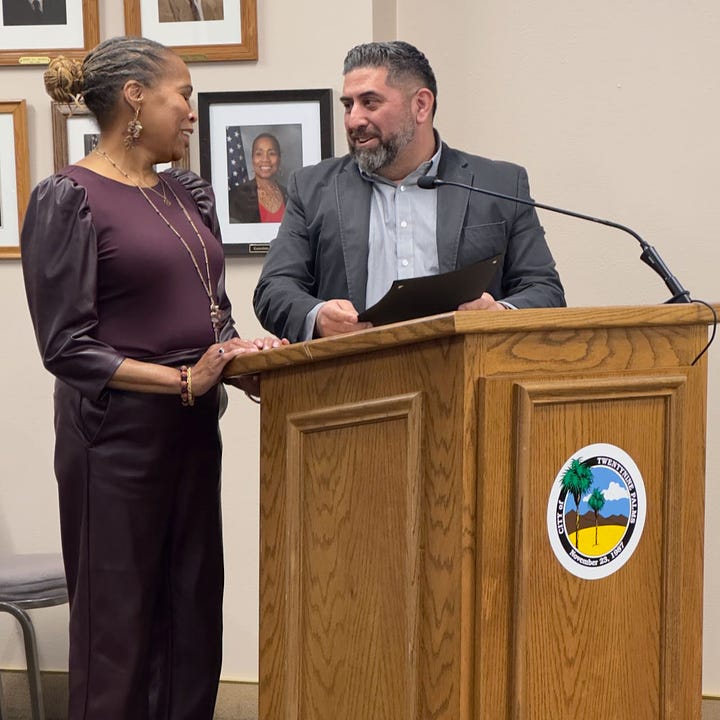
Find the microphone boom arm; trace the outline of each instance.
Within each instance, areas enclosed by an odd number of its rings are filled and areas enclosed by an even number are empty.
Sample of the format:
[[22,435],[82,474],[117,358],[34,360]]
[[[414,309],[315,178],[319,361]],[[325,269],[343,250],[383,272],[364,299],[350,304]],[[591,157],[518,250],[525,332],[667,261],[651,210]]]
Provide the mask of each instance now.
[[628,227],[612,221],[583,214],[534,201],[507,195],[489,190],[467,185],[463,183],[433,178],[431,183],[424,183],[422,187],[429,187],[446,185],[475,190],[481,193],[513,202],[517,202],[557,213],[601,224],[621,230],[629,234],[638,241],[642,249],[640,259],[657,273],[662,279],[673,296],[666,303],[692,303],[689,293],[670,271],[655,248],[645,241],[634,231]]

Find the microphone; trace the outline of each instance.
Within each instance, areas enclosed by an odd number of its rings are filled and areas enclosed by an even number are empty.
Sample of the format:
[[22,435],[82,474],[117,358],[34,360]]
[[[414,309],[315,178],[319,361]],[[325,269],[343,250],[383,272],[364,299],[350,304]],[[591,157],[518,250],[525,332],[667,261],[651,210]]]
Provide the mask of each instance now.
[[424,175],[418,178],[417,185],[423,189],[431,189],[443,186],[453,186],[506,200],[512,201],[557,213],[601,224],[621,230],[633,236],[639,243],[642,249],[640,259],[657,273],[663,280],[672,295],[666,303],[691,303],[692,301],[688,292],[671,272],[660,256],[656,249],[646,242],[634,231],[628,227],[612,221],[552,206],[527,199],[511,196],[459,182],[444,180],[432,175]]

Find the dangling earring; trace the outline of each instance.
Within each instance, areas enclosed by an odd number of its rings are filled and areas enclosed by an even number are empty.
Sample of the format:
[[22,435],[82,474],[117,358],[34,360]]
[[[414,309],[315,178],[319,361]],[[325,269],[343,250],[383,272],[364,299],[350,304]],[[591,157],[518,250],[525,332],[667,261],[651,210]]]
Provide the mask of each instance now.
[[143,130],[143,126],[139,120],[140,106],[139,104],[136,108],[134,118],[128,122],[127,127],[126,134],[123,138],[124,145],[128,150],[133,148],[136,144]]

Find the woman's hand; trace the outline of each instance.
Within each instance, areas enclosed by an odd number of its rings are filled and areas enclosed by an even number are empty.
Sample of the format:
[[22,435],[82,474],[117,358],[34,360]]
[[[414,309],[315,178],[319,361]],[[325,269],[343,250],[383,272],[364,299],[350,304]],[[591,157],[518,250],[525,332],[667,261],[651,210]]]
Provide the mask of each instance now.
[[[256,374],[251,375],[244,375],[225,379],[224,382],[240,389],[253,401],[259,402],[260,390],[260,376]],[[286,338],[280,339],[273,336],[265,336],[267,337],[255,338],[252,342],[257,350],[266,350],[273,349],[291,344]]]
[[[290,343],[285,339],[281,340],[271,336],[252,340],[236,338],[210,346],[197,363],[190,368],[188,385],[193,397],[199,397],[207,392],[222,379],[222,374],[228,362],[241,355],[279,347]],[[170,394],[181,393],[180,368],[125,358],[119,366],[108,383],[108,387],[119,390],[134,392]],[[256,394],[259,380],[244,380],[240,383],[233,383],[250,392]]]
[[226,365],[235,358],[245,354],[258,352],[261,348],[253,341],[240,338],[233,338],[222,343],[211,345],[196,364],[192,368],[192,391],[194,396],[201,396],[209,390],[219,382]]

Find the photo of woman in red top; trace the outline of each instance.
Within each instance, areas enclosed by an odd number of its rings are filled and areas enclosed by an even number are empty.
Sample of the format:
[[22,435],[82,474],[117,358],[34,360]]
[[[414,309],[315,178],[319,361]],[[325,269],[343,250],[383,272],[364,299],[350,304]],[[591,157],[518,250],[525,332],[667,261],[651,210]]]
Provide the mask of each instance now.
[[232,189],[229,198],[229,215],[231,223],[280,222],[284,214],[287,195],[286,188],[276,180],[281,164],[281,148],[276,136],[266,131],[256,136],[252,144],[251,158],[254,175],[252,179]]

